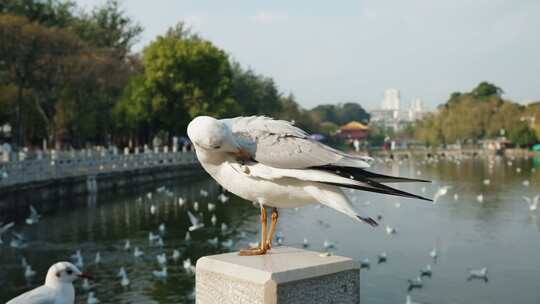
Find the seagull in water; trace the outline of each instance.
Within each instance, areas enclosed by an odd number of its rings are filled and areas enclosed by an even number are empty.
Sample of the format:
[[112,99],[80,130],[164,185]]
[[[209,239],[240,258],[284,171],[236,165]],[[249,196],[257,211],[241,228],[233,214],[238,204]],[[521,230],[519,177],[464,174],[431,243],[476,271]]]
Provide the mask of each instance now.
[[421,289],[423,286],[423,282],[421,277],[419,275],[418,277],[412,280],[410,278],[408,281],[408,290],[409,292],[413,290],[414,289]]
[[121,277],[121,286],[123,286],[125,288],[129,286],[130,282],[127,276],[127,272],[126,272],[124,267],[121,267],[117,275],[119,277]]
[[370,269],[370,262],[368,258],[366,258],[360,262],[360,268],[363,269]]
[[11,223],[4,224],[0,222],[0,245],[3,244],[3,240],[2,238],[3,234],[4,234],[10,229],[14,226],[14,222],[9,222]]
[[[350,155],[327,146],[310,138],[307,133],[288,122],[261,116],[243,117],[219,120],[206,116],[198,116],[188,124],[187,133],[195,148],[196,154],[203,168],[225,189],[247,200],[260,205],[261,213],[261,241],[259,247],[240,251],[240,255],[264,255],[271,247],[278,217],[278,208],[293,208],[319,203],[341,212],[357,221],[366,223],[372,226],[379,225],[372,218],[354,210],[350,201],[340,187],[412,198],[431,200],[390,187],[383,183],[418,181],[424,181],[383,175],[367,171],[371,158]],[[272,207],[271,224],[268,232],[267,207]]]
[[159,279],[163,279],[167,278],[168,274],[167,271],[167,267],[165,266],[163,266],[161,271],[154,270],[152,273],[154,277],[158,278]]
[[86,274],[81,272],[76,266],[68,262],[59,262],[50,267],[46,275],[45,284],[27,292],[7,302],[6,304],[34,304],[57,303],[74,303],[75,299],[75,291],[72,283],[79,278],[92,278]]
[[31,205],[29,206],[30,212],[30,214],[28,218],[26,218],[25,222],[29,225],[31,225],[36,224],[39,220],[41,216],[34,207],[35,206]]
[[194,273],[195,271],[195,266],[193,266],[190,259],[189,258],[183,261],[183,267],[186,271],[186,272],[190,273]]
[[36,273],[32,268],[31,265],[27,264],[25,268],[25,270],[24,275],[26,279],[30,279],[34,277]]
[[377,264],[385,263],[387,260],[387,256],[386,252],[383,252],[378,255],[378,260]]
[[192,232],[201,228],[204,227],[204,223],[198,219],[195,215],[188,210],[187,212],[191,223],[191,226],[187,229],[191,232]]
[[85,303],[90,304],[95,304],[100,303],[99,299],[96,297],[94,292],[90,292],[88,293],[87,302]]
[[420,272],[420,276],[423,277],[425,276],[431,278],[432,276],[432,269],[430,264],[428,264],[425,269],[421,269]]
[[406,304],[421,304],[418,302],[413,301],[410,295],[407,295],[406,298]]
[[10,242],[10,246],[13,248],[18,249],[23,249],[27,247],[28,246],[25,242],[24,240],[24,236],[20,233],[13,231],[11,231],[12,237]]
[[433,204],[436,204],[441,197],[446,195],[447,194],[449,189],[450,189],[450,186],[441,186],[437,191],[434,196],[433,200]]
[[478,279],[483,280],[487,283],[488,282],[487,269],[488,268],[484,267],[480,269],[469,269],[469,275],[467,279],[467,281],[473,280],[474,279]]
[[433,260],[436,263],[438,256],[437,248],[435,246],[430,252],[430,256]]
[[529,210],[532,211],[533,211],[537,210],[540,198],[540,194],[531,199],[530,197],[523,196],[523,199],[527,202],[529,206]]
[[133,254],[135,258],[138,258],[144,255],[144,252],[139,249],[139,247],[135,247],[134,250]]

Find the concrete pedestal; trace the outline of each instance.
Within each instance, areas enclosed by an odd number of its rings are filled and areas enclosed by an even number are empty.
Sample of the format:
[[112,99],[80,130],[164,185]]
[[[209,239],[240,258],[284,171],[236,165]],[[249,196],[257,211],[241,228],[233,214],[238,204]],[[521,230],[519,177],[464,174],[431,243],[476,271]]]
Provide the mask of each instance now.
[[196,266],[196,304],[213,304],[217,303],[226,304],[289,304],[320,303],[327,304],[334,303],[353,304],[360,303],[359,294],[359,284],[360,274],[358,265],[351,258],[336,256],[321,257],[320,253],[287,247],[278,247],[271,250],[268,254],[261,256],[240,256],[236,253],[230,253],[204,257],[199,259]]

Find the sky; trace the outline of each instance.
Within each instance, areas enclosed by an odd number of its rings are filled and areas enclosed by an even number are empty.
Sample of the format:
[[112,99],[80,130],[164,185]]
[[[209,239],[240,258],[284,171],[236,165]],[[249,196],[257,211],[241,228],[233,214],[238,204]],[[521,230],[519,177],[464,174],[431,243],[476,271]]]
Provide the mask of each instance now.
[[[261,74],[272,77],[284,94],[293,93],[302,106],[310,108],[322,103],[358,102],[368,109],[379,109],[385,88],[400,89],[402,106],[407,107],[412,98],[419,97],[430,110],[447,100],[450,93],[457,91],[469,91],[482,81],[493,82],[505,91],[504,97],[522,103],[540,100],[540,0],[454,0],[450,1],[420,0],[295,1],[277,0],[272,1],[244,0],[213,1],[205,0],[188,1],[180,0],[122,0],[122,6],[128,16],[139,22],[145,29],[140,41],[134,46],[134,51],[140,51],[159,35],[180,21],[189,24],[193,30],[227,52],[231,58]],[[75,0],[82,7],[90,9],[102,3],[106,0]]]

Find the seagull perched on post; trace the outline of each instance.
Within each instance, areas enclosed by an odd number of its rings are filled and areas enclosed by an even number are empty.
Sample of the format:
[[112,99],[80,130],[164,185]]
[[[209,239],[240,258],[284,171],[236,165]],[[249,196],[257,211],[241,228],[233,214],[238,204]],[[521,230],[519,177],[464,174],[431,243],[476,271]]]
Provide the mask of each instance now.
[[[412,198],[428,199],[387,186],[382,183],[417,181],[423,180],[400,178],[373,173],[365,170],[369,165],[370,158],[350,155],[327,146],[310,138],[306,132],[294,126],[289,122],[262,116],[242,117],[220,120],[206,116],[198,116],[188,124],[187,133],[195,148],[197,156],[202,166],[222,187],[246,200],[259,204],[261,209],[261,240],[258,247],[240,251],[240,255],[264,255],[270,248],[278,217],[278,208],[292,208],[319,203],[343,213],[358,221],[374,226],[378,225],[375,220],[354,210],[349,200],[340,187],[355,189]],[[271,224],[267,235],[267,207],[272,207]]]
[[74,303],[75,297],[75,291],[72,283],[79,278],[91,278],[90,276],[82,272],[74,265],[68,262],[59,262],[50,267],[46,275],[45,284],[27,292],[7,302],[6,304],[32,304],[55,303]]

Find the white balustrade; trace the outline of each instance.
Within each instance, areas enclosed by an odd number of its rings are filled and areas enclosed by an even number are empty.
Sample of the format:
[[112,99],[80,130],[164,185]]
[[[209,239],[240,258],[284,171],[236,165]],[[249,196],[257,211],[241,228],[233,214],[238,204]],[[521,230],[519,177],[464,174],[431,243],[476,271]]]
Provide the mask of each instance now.
[[66,152],[51,150],[50,153],[41,152],[33,158],[26,157],[22,160],[0,161],[0,187],[4,186],[44,181],[54,179],[69,177],[96,175],[100,173],[129,171],[144,168],[173,166],[183,164],[197,164],[198,162],[193,152],[172,152],[165,148],[163,152],[145,153],[136,153],[140,150],[136,147],[133,154],[120,154],[115,150],[108,152],[104,149],[96,150],[92,150],[72,151]]

